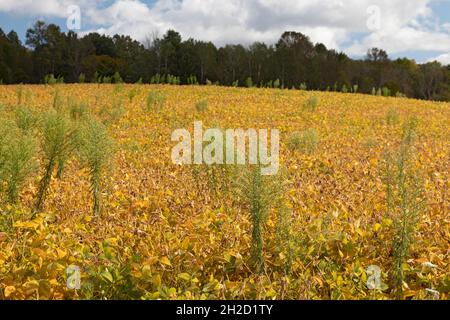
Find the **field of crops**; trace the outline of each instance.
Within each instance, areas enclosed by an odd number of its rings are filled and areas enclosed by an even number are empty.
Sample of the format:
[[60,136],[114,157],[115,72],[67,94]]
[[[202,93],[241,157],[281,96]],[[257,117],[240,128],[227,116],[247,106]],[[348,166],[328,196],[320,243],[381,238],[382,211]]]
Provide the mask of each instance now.
[[[231,88],[207,86],[92,85],[0,86],[0,187],[0,299],[401,299],[450,299],[450,174],[450,104],[354,94],[292,90]],[[255,168],[229,166],[189,166],[172,164],[172,131],[181,127],[191,131],[197,119],[206,128],[280,129],[280,175],[260,177]],[[68,266],[78,266],[81,275],[80,288],[73,291],[67,271]]]

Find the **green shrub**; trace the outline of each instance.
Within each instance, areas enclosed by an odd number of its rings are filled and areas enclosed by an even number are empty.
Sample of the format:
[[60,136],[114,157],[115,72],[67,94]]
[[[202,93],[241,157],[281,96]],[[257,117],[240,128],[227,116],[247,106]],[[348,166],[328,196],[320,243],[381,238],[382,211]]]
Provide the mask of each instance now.
[[125,113],[126,111],[124,107],[123,102],[121,99],[117,99],[113,101],[113,102],[111,110],[108,114],[108,116],[106,120],[105,121],[106,124],[109,124],[117,122]]
[[204,100],[200,101],[196,103],[195,107],[198,113],[199,112],[205,112],[208,108],[208,102],[207,100]]
[[60,111],[62,111],[63,105],[63,98],[62,98],[58,89],[57,88],[54,92],[53,97],[53,103],[52,105],[53,109],[59,112]]
[[197,85],[199,84],[196,76],[194,75],[192,75],[188,77],[187,80],[187,84],[190,85]]
[[246,87],[248,88],[252,88],[253,86],[253,82],[251,77],[248,77],[246,80]]
[[55,77],[54,74],[49,74],[44,77],[44,84],[50,85],[54,85],[54,84],[58,83],[58,81]]
[[317,147],[319,143],[319,136],[316,130],[311,128],[305,131],[297,132],[293,133],[289,138],[287,146],[288,146],[289,150],[294,151],[299,151],[305,153],[312,153]]
[[368,149],[372,149],[377,147],[379,145],[378,141],[375,137],[371,136],[367,138],[364,143],[364,147]]
[[319,99],[315,96],[311,96],[313,97],[308,98],[304,104],[303,109],[310,112],[315,112],[317,109],[319,103]]
[[70,106],[70,115],[73,120],[79,120],[86,116],[88,113],[88,108],[86,104],[82,103],[75,103]]
[[160,74],[155,74],[157,75],[153,75],[150,80],[150,83],[153,84],[159,84],[160,82]]
[[386,123],[391,126],[393,126],[399,123],[399,116],[397,112],[394,108],[390,108],[387,113],[386,116]]
[[20,87],[17,87],[16,91],[17,99],[17,105],[22,105],[23,99],[24,91],[22,86],[18,86]]
[[134,87],[129,91],[128,95],[129,103],[131,103],[136,96],[137,94],[138,93],[136,88]]
[[29,132],[30,131],[36,127],[38,122],[38,118],[37,115],[28,108],[23,106],[19,106],[15,111],[15,119],[17,127],[21,129],[21,130],[25,132]]
[[102,81],[101,77],[97,71],[96,71],[93,76],[92,81],[94,83],[102,83]]
[[164,106],[166,101],[166,97],[161,93],[156,91],[150,91],[147,96],[145,108],[144,108],[146,112],[158,111],[162,110]]
[[123,81],[122,77],[121,77],[119,72],[115,72],[113,76],[112,77],[112,81],[116,84],[122,84],[123,82]]
[[80,73],[78,80],[79,83],[81,84],[85,83],[86,78],[84,73]]
[[279,79],[276,79],[273,83],[273,88],[277,88],[276,89],[280,88],[281,84]]

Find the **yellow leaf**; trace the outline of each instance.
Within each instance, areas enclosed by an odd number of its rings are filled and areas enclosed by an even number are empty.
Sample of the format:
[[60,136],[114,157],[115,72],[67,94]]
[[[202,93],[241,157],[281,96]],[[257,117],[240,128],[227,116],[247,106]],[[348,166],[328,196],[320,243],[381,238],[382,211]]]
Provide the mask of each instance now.
[[67,254],[68,253],[58,248],[56,249],[58,258],[60,259],[64,258]]
[[161,284],[161,276],[158,274],[157,274],[153,276],[152,279],[152,283],[157,287],[159,287]]
[[17,290],[16,289],[14,286],[7,286],[4,290],[4,296],[7,298],[13,293]]
[[39,287],[39,282],[36,280],[32,280],[30,281],[29,281],[23,284],[23,287],[27,289],[38,289]]
[[382,228],[381,224],[377,223],[373,226],[375,227],[373,228],[375,232],[377,232]]
[[343,285],[343,280],[342,276],[338,276],[336,282],[339,288],[340,287]]
[[169,266],[173,266],[172,265],[170,261],[167,257],[164,257],[160,259],[160,262],[165,265]]
[[277,293],[272,287],[270,290],[266,292],[265,296],[270,299],[276,297]]
[[393,221],[390,219],[387,218],[383,219],[383,225],[388,226],[388,227],[392,225]]
[[52,279],[48,282],[52,285],[55,286],[59,285],[59,281],[58,283],[57,279]]
[[178,273],[178,278],[185,281],[190,281],[191,277],[188,273],[180,273],[179,275]]

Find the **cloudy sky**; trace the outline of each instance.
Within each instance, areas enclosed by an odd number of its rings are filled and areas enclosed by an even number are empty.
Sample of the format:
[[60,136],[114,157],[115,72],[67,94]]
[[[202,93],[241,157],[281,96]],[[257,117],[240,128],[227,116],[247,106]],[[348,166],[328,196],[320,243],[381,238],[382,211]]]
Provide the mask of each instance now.
[[7,32],[12,29],[16,30],[23,40],[26,30],[38,19],[43,19],[48,22],[57,23],[63,30],[67,30],[68,9],[74,4],[80,6],[81,24],[80,33],[95,31],[112,35],[116,33],[127,34],[142,41],[152,34],[162,35],[169,28],[179,31],[185,38],[192,37],[198,39],[213,41],[217,45],[236,43],[248,44],[254,41],[275,42],[286,29],[306,33],[314,42],[321,42],[329,47],[345,52],[353,57],[362,57],[368,48],[376,46],[387,50],[392,58],[407,56],[421,62],[436,60],[450,65],[450,0],[77,0],[0,0],[0,28]]

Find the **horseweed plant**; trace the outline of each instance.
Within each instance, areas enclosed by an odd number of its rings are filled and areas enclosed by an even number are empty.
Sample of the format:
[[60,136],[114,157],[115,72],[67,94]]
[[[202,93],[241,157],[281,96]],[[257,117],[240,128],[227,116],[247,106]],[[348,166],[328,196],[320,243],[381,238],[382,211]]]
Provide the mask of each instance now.
[[235,188],[236,196],[244,201],[249,208],[252,226],[251,255],[251,261],[254,272],[261,273],[264,271],[264,267],[263,246],[264,246],[263,233],[264,224],[267,218],[269,210],[279,201],[283,191],[282,184],[276,176],[263,176],[261,172],[261,165],[256,165],[244,169],[240,177],[237,178]]
[[17,200],[18,194],[21,187],[31,173],[35,168],[34,156],[36,149],[35,140],[30,136],[20,131],[12,122],[5,120],[0,120],[0,187],[6,186],[7,203],[15,203]]
[[75,131],[72,127],[69,119],[68,119],[64,113],[53,110],[47,113],[44,117],[42,128],[42,135],[43,139],[42,143],[44,170],[44,175],[39,184],[35,209],[35,214],[41,210],[49,187],[54,169],[56,165],[68,157],[74,149],[73,137]]
[[394,108],[390,108],[387,113],[386,116],[386,123],[390,126],[395,126],[399,121],[399,116],[397,112]]
[[315,96],[313,96],[309,98],[308,99],[305,103],[303,107],[304,110],[311,112],[315,112],[317,109],[319,103],[319,99]]
[[29,176],[33,173],[36,168],[35,153],[36,155],[36,143],[35,138],[28,134],[21,132],[17,129],[12,131],[13,135],[14,135],[6,149],[7,153],[6,160],[4,166],[4,180],[6,181],[7,189],[7,197],[8,203],[13,204],[17,202],[18,195],[21,187]]
[[[194,179],[196,183],[197,189],[200,189],[201,181],[206,181],[208,189],[214,197],[221,197],[226,198],[230,192],[233,177],[236,170],[236,166],[225,164],[219,164],[215,163],[207,166],[193,166],[192,173]],[[226,157],[226,142],[227,140],[225,130],[221,129],[222,133],[224,137],[222,155],[224,160]],[[208,143],[204,142],[204,146]]]
[[422,185],[416,171],[413,167],[414,151],[414,142],[416,135],[415,131],[418,121],[414,118],[410,118],[405,124],[403,130],[403,136],[399,150],[396,152],[388,150],[385,157],[386,166],[384,179],[386,187],[386,204],[388,213],[392,218],[394,222],[394,236],[392,245],[393,269],[393,278],[394,292],[397,299],[403,298],[403,286],[405,278],[404,270],[411,246],[414,240],[414,234],[420,212],[422,211],[424,201]]
[[2,175],[3,171],[6,161],[8,152],[7,151],[8,147],[11,143],[12,136],[11,132],[13,131],[14,125],[11,121],[4,119],[0,119],[0,178],[2,178]]
[[29,132],[36,127],[38,122],[38,118],[36,114],[32,112],[29,108],[23,106],[19,106],[15,111],[15,119],[17,126],[18,127],[24,132]]
[[72,104],[70,107],[70,115],[73,120],[79,120],[84,117],[88,114],[88,109],[85,103],[79,103],[77,104]]
[[100,214],[101,204],[101,182],[103,173],[106,167],[110,162],[114,154],[113,140],[108,135],[106,127],[100,122],[94,119],[90,118],[83,124],[78,136],[79,154],[81,159],[89,169],[90,175],[91,191],[93,199],[93,213],[98,216]]
[[146,112],[159,111],[163,108],[166,101],[166,100],[165,96],[161,93],[156,91],[150,91],[147,96],[145,108],[144,108]]
[[294,252],[293,238],[291,228],[292,221],[291,214],[292,211],[284,199],[280,199],[277,210],[278,210],[276,232],[278,244],[279,254],[283,258],[284,262],[284,268],[285,274],[290,274],[291,270]]
[[319,143],[319,135],[315,129],[310,128],[304,131],[294,133],[290,136],[288,141],[287,146],[291,151],[297,151],[305,153],[312,153],[317,147]]
[[207,100],[203,100],[198,102],[197,102],[195,106],[195,107],[198,113],[199,112],[205,112],[207,110],[208,106],[208,102]]

